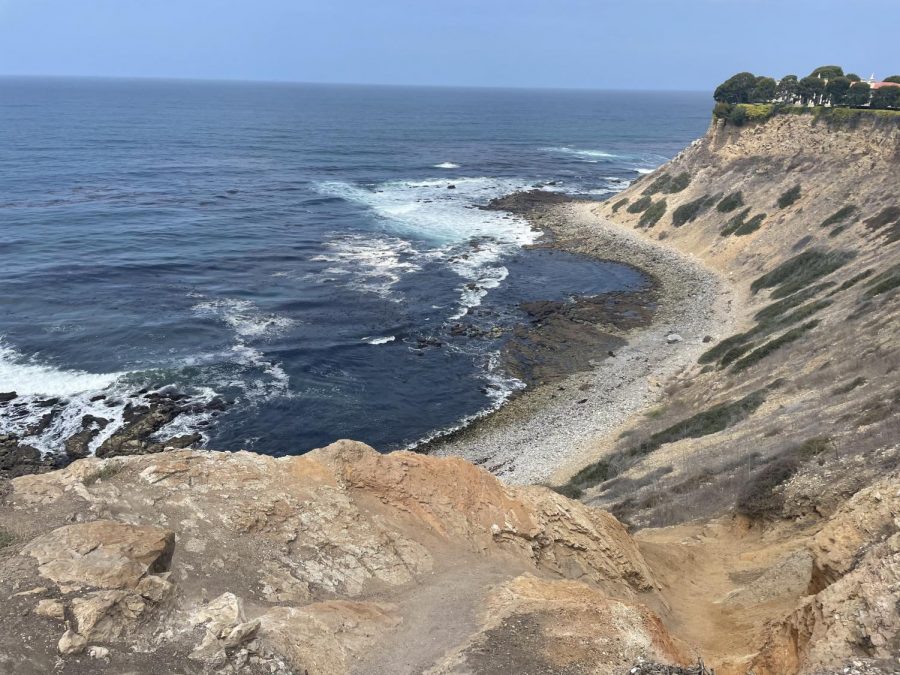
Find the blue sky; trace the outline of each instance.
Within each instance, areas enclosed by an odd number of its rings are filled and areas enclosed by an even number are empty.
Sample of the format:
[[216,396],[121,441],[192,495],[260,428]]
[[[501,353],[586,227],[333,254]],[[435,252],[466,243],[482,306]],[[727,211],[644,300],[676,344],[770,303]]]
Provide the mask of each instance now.
[[880,77],[900,71],[900,49],[897,38],[900,21],[900,0],[477,0],[108,0],[0,0],[0,75],[53,75],[198,78],[404,84],[641,89],[710,89],[735,71],[748,70],[777,77],[789,72],[805,74],[818,65],[835,62],[866,77],[873,71]]

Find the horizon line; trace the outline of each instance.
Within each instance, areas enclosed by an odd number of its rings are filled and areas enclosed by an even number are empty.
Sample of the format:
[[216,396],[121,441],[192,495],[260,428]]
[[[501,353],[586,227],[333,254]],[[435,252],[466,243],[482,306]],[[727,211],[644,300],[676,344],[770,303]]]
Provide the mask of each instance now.
[[437,84],[401,83],[376,83],[329,81],[315,81],[272,79],[254,79],[202,77],[151,76],[81,75],[40,74],[10,74],[0,73],[0,79],[104,80],[109,81],[127,81],[252,84],[366,87],[424,88],[445,89],[478,89],[568,91],[607,91],[657,93],[710,93],[712,89],[638,88],[602,87],[575,87],[526,85]]

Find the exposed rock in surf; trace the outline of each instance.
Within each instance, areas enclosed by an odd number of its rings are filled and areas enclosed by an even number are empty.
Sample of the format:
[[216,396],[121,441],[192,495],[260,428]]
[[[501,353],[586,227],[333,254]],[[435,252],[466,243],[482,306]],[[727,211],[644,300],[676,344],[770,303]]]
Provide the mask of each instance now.
[[555,382],[573,373],[589,370],[600,360],[607,357],[627,343],[619,333],[649,324],[656,309],[655,292],[651,290],[640,292],[612,293],[560,301],[537,301],[520,305],[530,319],[529,325],[517,326],[502,352],[505,365],[516,377],[529,384]]
[[13,391],[14,392],[4,392],[0,393],[0,403],[5,403],[17,398],[17,393]]
[[563,193],[536,189],[525,191],[517,192],[492,200],[483,208],[487,210],[500,210],[520,214],[524,214],[551,205],[572,202],[573,196]]
[[55,462],[48,458],[43,458],[41,452],[36,448],[25,443],[21,443],[19,437],[11,435],[0,435],[0,478],[6,477],[10,478],[49,470],[55,467]]

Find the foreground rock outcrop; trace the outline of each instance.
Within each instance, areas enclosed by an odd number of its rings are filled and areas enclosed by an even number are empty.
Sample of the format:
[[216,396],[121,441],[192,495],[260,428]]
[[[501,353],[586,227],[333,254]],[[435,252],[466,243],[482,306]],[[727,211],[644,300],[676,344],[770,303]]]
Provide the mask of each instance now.
[[80,460],[60,471],[17,478],[5,484],[0,523],[7,544],[0,551],[0,672],[30,673],[59,672],[435,673],[508,672],[619,672],[639,659],[678,663],[690,655],[669,635],[656,611],[666,611],[652,574],[634,541],[613,517],[540,487],[508,488],[486,472],[458,459],[437,459],[409,453],[379,454],[363,444],[343,441],[304,456],[277,459],[246,453],[179,451],[125,458]]

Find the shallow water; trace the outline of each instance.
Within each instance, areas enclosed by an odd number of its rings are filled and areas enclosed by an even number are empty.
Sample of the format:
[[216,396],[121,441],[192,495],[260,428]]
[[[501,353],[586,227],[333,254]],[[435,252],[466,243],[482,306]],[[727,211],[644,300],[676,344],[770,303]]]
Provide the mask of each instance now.
[[495,406],[521,385],[500,370],[496,354],[503,338],[469,338],[450,332],[456,323],[509,327],[522,319],[519,302],[641,288],[647,280],[632,269],[557,252],[521,248],[539,236],[518,216],[475,208],[508,192],[551,181],[550,189],[602,199],[668,158],[703,131],[708,121],[708,94],[443,89],[223,83],[0,79],[0,391],[17,391],[15,404],[0,408],[0,432],[20,433],[48,410],[39,401],[58,397],[52,424],[27,442],[52,453],[88,413],[113,421],[92,443],[97,447],[120,423],[124,403],[139,390],[178,389],[200,402],[223,396],[230,404],[222,413],[199,409],[174,420],[159,437],[200,430],[208,446],[295,454],[342,437],[356,438],[385,449],[403,445]]

